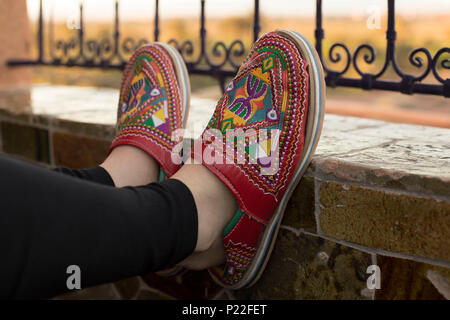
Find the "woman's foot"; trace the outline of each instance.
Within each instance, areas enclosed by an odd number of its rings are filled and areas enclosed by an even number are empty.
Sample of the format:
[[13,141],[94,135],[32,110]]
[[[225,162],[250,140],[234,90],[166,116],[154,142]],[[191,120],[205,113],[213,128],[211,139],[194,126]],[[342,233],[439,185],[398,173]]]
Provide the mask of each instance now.
[[196,252],[191,255],[183,261],[179,263],[179,266],[191,270],[200,271],[208,268],[220,265],[226,262],[225,248],[223,242],[223,236],[222,234],[216,238],[208,249],[200,252]]
[[176,50],[167,44],[159,43],[152,43],[139,48],[130,59],[125,69],[120,94],[117,125],[117,134],[110,148],[108,157],[102,165],[110,174],[117,187],[142,185],[160,180],[172,175],[180,168],[181,163],[173,161],[172,151],[177,144],[181,142],[183,137],[178,130],[185,128],[189,107],[190,87],[188,75],[184,62]]
[[229,84],[225,94],[219,101],[212,118],[202,136],[201,147],[194,148],[193,157],[203,165],[180,170],[174,177],[184,182],[191,190],[198,207],[199,221],[199,242],[196,248],[202,253],[196,253],[182,263],[186,266],[197,269],[224,262],[223,266],[209,269],[214,280],[225,287],[236,289],[250,286],[256,282],[262,273],[272,250],[287,202],[310,162],[319,138],[322,124],[325,86],[320,60],[309,42],[297,33],[290,31],[279,31],[265,34],[256,42],[237,75]]

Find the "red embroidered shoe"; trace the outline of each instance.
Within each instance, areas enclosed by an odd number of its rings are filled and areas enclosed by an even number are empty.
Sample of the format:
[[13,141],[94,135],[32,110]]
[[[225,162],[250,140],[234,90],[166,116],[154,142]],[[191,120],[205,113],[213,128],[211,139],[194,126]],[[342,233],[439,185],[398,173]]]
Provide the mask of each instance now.
[[132,56],[126,66],[123,77],[119,102],[117,126],[117,134],[110,148],[109,152],[119,145],[133,145],[148,153],[159,163],[161,169],[160,180],[172,175],[179,169],[180,165],[171,160],[171,154],[173,147],[182,140],[182,137],[172,137],[175,130],[185,128],[189,108],[190,88],[188,74],[183,60],[177,51],[169,45],[161,43],[154,43],[140,47]]
[[231,191],[237,199],[239,207],[234,217],[224,231],[224,244],[227,262],[223,266],[209,269],[210,273],[214,280],[224,287],[235,289],[251,286],[259,279],[268,260],[275,241],[287,202],[311,160],[320,136],[324,111],[325,87],[323,73],[319,58],[312,45],[301,35],[292,31],[277,31],[263,35],[254,45],[249,55],[219,101],[214,113],[202,137],[201,143],[197,143],[192,155],[219,178]]

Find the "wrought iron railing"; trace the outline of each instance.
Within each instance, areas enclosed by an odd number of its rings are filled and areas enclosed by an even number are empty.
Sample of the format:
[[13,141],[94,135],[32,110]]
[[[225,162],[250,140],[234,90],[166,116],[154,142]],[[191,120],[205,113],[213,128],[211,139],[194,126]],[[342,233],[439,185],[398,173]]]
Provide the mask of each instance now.
[[[337,86],[359,88],[367,90],[375,89],[401,92],[407,94],[417,93],[439,95],[450,98],[450,78],[443,78],[438,72],[438,62],[443,69],[450,69],[450,58],[443,59],[444,54],[450,54],[450,47],[440,48],[433,56],[428,49],[423,47],[415,49],[409,54],[408,60],[412,66],[423,69],[422,73],[417,76],[404,72],[398,65],[395,49],[396,40],[395,17],[395,0],[387,0],[387,14],[386,49],[385,60],[380,70],[376,73],[363,72],[358,62],[361,55],[365,52],[362,58],[367,65],[372,65],[376,59],[376,55],[374,47],[368,44],[362,44],[357,47],[353,54],[345,44],[340,42],[332,44],[328,53],[328,59],[331,64],[341,63],[344,67],[340,70],[332,69],[324,58],[322,45],[325,35],[322,23],[322,0],[316,0],[315,39],[315,45],[326,73],[326,85],[333,87]],[[130,37],[121,39],[119,24],[119,2],[115,1],[114,32],[112,38],[96,39],[86,39],[83,17],[83,7],[80,3],[80,17],[77,37],[66,40],[50,41],[50,58],[45,58],[44,45],[44,28],[42,0],[40,0],[37,37],[38,49],[38,57],[34,60],[16,60],[8,61],[9,66],[28,65],[39,65],[93,67],[123,69],[126,63],[124,56],[131,53],[142,44],[147,43],[147,39],[134,39]],[[191,74],[209,75],[218,79],[223,91],[226,78],[234,76],[239,66],[236,60],[245,56],[247,49],[242,40],[238,39],[227,45],[221,41],[216,42],[209,54],[206,45],[207,33],[205,17],[205,0],[201,0],[200,25],[200,49],[198,55],[194,57],[194,44],[192,40],[179,41],[174,39],[168,41],[181,53]],[[255,42],[261,31],[260,18],[259,0],[254,0],[253,37]],[[159,0],[155,0],[154,33],[153,41],[158,41],[160,32],[159,19]],[[400,81],[391,81],[382,79],[390,65]],[[431,73],[436,80],[434,84],[421,82]],[[352,65],[358,76],[354,78],[346,76]],[[346,55],[338,54],[338,49]],[[425,62],[420,56],[425,56]]]

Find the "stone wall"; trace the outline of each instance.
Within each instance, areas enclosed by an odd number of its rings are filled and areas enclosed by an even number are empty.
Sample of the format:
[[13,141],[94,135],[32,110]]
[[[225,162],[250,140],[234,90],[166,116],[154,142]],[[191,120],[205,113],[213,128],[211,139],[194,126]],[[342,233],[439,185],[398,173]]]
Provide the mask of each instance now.
[[[428,127],[394,124],[371,120],[327,115],[322,136],[313,162],[289,202],[272,256],[260,281],[250,289],[234,291],[224,290],[211,281],[207,272],[188,272],[173,278],[162,278],[154,274],[78,291],[56,298],[62,299],[329,299],[449,299],[450,260],[450,130]],[[102,161],[114,133],[113,125],[81,123],[46,115],[7,109],[0,109],[0,138],[3,152],[45,164],[80,168],[95,165]],[[381,272],[381,290],[368,290],[366,283],[369,275],[366,271],[369,265],[379,265]]]

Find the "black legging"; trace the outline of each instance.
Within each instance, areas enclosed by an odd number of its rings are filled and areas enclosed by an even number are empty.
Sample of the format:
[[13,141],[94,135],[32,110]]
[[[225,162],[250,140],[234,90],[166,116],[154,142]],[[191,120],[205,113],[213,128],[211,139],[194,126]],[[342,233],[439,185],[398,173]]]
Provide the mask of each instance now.
[[86,287],[153,272],[181,261],[194,251],[197,240],[197,212],[192,194],[182,182],[172,179],[139,187],[115,188],[112,179],[101,166],[84,170],[72,170],[65,168],[50,170],[0,156],[0,298],[48,298],[67,291],[66,280],[71,275],[66,273],[68,265],[78,265],[81,271],[81,286]]

